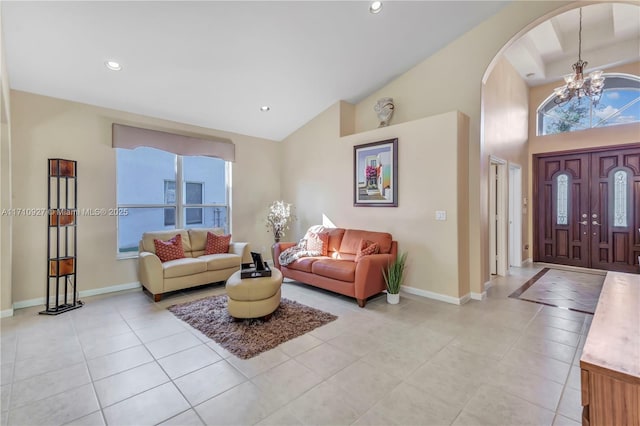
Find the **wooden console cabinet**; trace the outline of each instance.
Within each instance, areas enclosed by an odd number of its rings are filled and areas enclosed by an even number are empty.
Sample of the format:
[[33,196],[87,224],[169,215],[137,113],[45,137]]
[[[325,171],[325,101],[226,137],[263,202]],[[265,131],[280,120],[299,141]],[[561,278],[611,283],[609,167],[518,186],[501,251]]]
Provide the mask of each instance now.
[[580,359],[582,400],[583,409],[582,424],[586,426],[640,426],[640,275],[624,273],[609,272],[606,277],[589,333]]

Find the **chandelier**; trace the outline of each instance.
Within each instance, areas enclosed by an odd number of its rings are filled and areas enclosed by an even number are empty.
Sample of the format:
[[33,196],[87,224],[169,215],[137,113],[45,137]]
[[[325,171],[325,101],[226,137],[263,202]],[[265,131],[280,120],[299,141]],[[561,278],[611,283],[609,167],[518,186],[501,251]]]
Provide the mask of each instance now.
[[555,104],[564,104],[575,97],[579,99],[583,97],[589,97],[595,106],[600,99],[603,89],[605,79],[601,70],[597,70],[590,73],[588,77],[584,77],[583,72],[588,63],[581,59],[582,29],[582,9],[580,8],[578,61],[572,65],[573,73],[564,75],[565,85],[554,89],[555,98],[554,99]]

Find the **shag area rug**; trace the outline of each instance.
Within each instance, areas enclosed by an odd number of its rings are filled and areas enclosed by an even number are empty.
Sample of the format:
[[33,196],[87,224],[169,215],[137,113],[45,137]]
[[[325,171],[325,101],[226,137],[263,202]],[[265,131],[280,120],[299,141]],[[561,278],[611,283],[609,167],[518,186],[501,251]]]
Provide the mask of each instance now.
[[337,316],[325,312],[282,297],[280,305],[268,320],[258,319],[247,319],[235,321],[227,312],[227,295],[218,295],[195,301],[174,305],[168,308],[172,313],[216,342],[233,354],[240,358],[245,359],[251,358],[278,345],[337,319]]

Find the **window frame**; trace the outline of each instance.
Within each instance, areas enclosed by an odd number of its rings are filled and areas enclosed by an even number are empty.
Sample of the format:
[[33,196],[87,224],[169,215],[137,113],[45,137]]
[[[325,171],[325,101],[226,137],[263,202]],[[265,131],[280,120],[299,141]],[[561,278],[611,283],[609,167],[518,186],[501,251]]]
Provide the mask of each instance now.
[[[231,167],[232,162],[215,157],[209,157],[224,161],[224,165],[225,189],[224,188],[225,199],[225,203],[216,203],[186,204],[186,193],[186,181],[183,180],[183,158],[188,156],[170,153],[176,155],[175,172],[175,204],[123,204],[117,203],[118,209],[151,208],[175,208],[175,219],[174,229],[187,229],[185,207],[194,208],[226,208],[226,228],[230,234],[232,231],[231,180],[232,172]],[[117,216],[116,225],[116,260],[130,259],[139,257],[139,250],[127,252],[120,252],[120,216]],[[117,171],[118,163],[116,160],[116,203],[118,192]],[[187,181],[194,183],[201,183],[203,191],[202,196],[204,200],[204,182]],[[164,182],[171,181],[171,179],[164,179],[162,185],[167,185]],[[154,149],[158,148],[148,147]]]
[[[569,133],[597,128],[614,127],[618,125],[637,123],[639,124],[640,120],[628,123],[622,123],[610,126],[592,126],[593,116],[593,104],[589,101],[589,127],[561,132],[556,133],[544,134],[542,115],[546,114],[543,112],[550,103],[553,103],[556,94],[552,93],[540,103],[536,110],[536,137],[543,137]],[[635,81],[640,85],[640,77],[631,74],[623,73],[604,73],[605,81],[605,85],[603,89],[603,97],[605,90],[626,89],[637,89],[630,83]],[[611,86],[607,87],[607,81],[611,81],[613,79],[618,79],[627,80],[630,84],[626,86],[622,85]]]
[[[204,218],[204,211],[203,207],[209,207],[204,202],[205,186],[205,182],[188,181],[184,181],[185,188],[184,192],[185,198],[182,206],[185,210],[184,216],[185,218],[185,226],[199,224],[203,224]],[[190,184],[196,184],[200,185],[200,203],[188,203],[187,198],[187,186]],[[189,222],[187,213],[187,209],[195,209],[200,208],[200,222]],[[215,207],[214,205],[210,207]]]
[[[177,200],[176,195],[177,191],[175,185],[176,187],[176,180],[164,179],[164,192],[165,204],[169,207],[165,207],[163,215],[164,215],[164,226],[176,226],[176,220]],[[174,188],[173,189],[174,193],[173,195],[174,201],[172,205],[167,199],[167,193],[168,189],[167,187],[169,183],[173,183]],[[170,211],[171,208],[168,206],[173,206],[173,212],[174,210],[173,219],[173,223],[167,223],[167,211]]]

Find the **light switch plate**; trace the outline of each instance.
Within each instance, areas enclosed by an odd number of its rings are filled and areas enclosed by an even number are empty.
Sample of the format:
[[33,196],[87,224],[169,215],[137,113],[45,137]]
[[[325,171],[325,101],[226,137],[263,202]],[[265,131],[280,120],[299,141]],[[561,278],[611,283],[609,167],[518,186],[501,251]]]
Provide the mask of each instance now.
[[435,214],[435,219],[441,221],[445,221],[446,219],[446,211],[436,211]]

